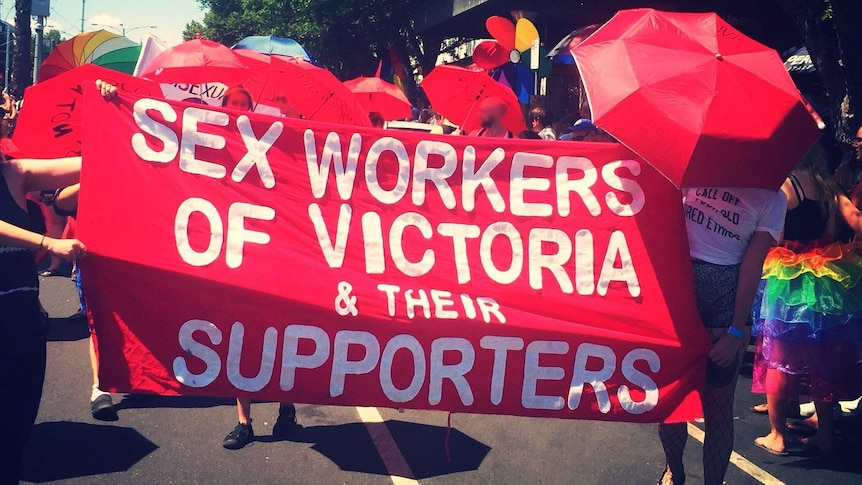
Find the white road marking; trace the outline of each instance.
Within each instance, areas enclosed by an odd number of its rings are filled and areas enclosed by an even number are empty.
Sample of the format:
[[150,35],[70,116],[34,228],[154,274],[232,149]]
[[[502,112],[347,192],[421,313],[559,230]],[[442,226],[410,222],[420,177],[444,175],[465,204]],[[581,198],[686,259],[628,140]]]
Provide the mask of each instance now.
[[356,407],[357,413],[365,425],[386,468],[394,485],[418,485],[419,483],[414,477],[413,473],[403,456],[377,408],[373,407]]
[[[786,485],[782,481],[773,476],[744,457],[733,450],[729,461],[738,468],[762,484],[767,485]],[[687,428],[690,436],[702,443],[704,442],[704,432],[695,425],[688,423]]]

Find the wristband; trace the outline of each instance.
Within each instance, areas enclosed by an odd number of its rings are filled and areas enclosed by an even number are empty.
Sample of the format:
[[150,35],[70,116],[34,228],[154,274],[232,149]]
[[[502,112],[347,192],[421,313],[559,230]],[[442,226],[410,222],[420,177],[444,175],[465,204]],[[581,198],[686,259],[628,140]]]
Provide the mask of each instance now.
[[744,340],[745,336],[745,332],[733,326],[732,326],[728,328],[727,333],[728,334],[732,336],[741,340]]
[[44,241],[46,236],[44,234],[41,239],[38,251],[41,251],[44,247]]

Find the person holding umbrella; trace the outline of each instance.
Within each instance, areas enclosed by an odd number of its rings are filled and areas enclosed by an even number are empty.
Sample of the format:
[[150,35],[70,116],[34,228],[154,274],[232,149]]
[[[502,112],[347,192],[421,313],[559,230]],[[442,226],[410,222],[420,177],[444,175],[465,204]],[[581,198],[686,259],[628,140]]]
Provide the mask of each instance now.
[[[714,13],[677,13],[646,9],[623,10],[571,50],[581,76],[594,123],[643,158],[683,192],[685,216],[693,268],[696,303],[703,323],[713,341],[702,391],[705,431],[703,461],[705,485],[721,485],[728,466],[734,438],[733,414],[734,386],[747,339],[749,317],[767,252],[780,238],[787,206],[785,195],[778,190],[789,172],[821,134],[777,52],[749,38]],[[682,458],[687,438],[686,423],[660,424],[659,433],[667,461],[659,483],[680,485],[686,481]]]
[[507,105],[503,100],[495,97],[488,97],[481,101],[478,108],[478,112],[480,127],[470,133],[470,136],[496,138],[505,138],[510,139],[514,137],[512,132],[507,129],[502,123],[507,111]]
[[[694,282],[698,311],[714,345],[709,357],[703,392],[705,434],[703,460],[705,484],[722,484],[733,446],[733,403],[739,368],[749,336],[749,311],[754,301],[761,277],[762,266],[768,252],[780,240],[786,209],[786,201],[783,192],[757,188],[689,188],[684,191],[686,226],[695,278]],[[685,482],[683,455],[688,434],[685,422],[659,425],[659,434],[666,456],[666,467],[659,482],[663,485],[679,485]]]

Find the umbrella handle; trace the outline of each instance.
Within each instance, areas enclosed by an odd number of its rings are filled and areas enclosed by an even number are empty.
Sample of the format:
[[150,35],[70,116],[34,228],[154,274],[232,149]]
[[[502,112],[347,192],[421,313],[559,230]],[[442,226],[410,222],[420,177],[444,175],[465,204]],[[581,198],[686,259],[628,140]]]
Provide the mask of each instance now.
[[262,98],[265,92],[265,90],[270,80],[271,76],[271,72],[270,71],[267,75],[266,81],[265,81],[257,100],[255,100],[254,105],[252,111],[256,111],[257,107],[258,107],[260,102],[260,98]]
[[328,95],[320,104],[312,114],[312,115],[308,117],[309,120],[313,120],[313,119],[326,103],[327,102],[333,97],[334,97],[334,93],[330,92]]
[[458,128],[460,132],[464,125],[467,121],[472,113],[476,105],[479,101],[484,91],[484,85],[477,94],[475,99],[467,113],[462,124],[463,125]]

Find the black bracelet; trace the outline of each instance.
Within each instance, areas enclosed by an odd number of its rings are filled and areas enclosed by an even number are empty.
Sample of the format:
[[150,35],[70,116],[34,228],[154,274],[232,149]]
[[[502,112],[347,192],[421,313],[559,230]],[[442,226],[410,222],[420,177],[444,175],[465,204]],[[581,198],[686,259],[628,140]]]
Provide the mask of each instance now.
[[47,236],[43,235],[41,240],[40,242],[39,249],[37,250],[41,251],[44,247],[44,241],[46,237]]

